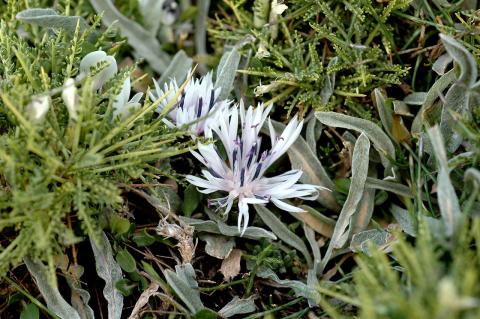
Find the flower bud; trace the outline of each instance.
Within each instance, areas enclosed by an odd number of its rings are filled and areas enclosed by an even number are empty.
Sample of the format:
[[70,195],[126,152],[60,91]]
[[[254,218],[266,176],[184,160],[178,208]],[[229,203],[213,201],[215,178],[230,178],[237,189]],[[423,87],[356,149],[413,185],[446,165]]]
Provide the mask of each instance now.
[[34,97],[27,107],[27,111],[28,117],[31,122],[38,123],[42,122],[49,108],[49,96],[45,95],[37,97]]
[[94,90],[98,90],[110,79],[115,76],[118,70],[116,61],[114,57],[106,54],[104,51],[95,51],[88,54],[81,60],[80,65],[80,70],[83,75],[89,74],[92,67],[95,67],[101,63],[107,63],[107,66],[105,67],[99,72],[93,76],[92,86]]

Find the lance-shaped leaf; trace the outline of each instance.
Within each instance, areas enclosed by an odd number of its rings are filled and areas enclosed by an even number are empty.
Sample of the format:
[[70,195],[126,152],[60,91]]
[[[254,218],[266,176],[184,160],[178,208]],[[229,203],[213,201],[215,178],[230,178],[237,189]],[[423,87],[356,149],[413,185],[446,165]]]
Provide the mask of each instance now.
[[55,313],[59,318],[64,319],[82,319],[78,313],[63,297],[60,293],[57,287],[52,286],[47,278],[46,272],[46,268],[43,264],[33,261],[30,257],[25,257],[24,260],[26,266],[28,270],[33,277],[35,281],[40,292],[45,300],[47,304],[48,309]]
[[387,105],[387,101],[386,97],[381,90],[377,88],[374,90],[373,95],[374,99],[373,100],[378,112],[383,126],[388,135],[393,139],[392,133],[393,123],[393,114],[391,108]]
[[317,112],[315,115],[320,122],[328,126],[345,128],[346,129],[351,129],[365,134],[373,143],[374,148],[379,152],[381,157],[383,166],[388,169],[391,167],[389,159],[395,160],[395,148],[391,140],[383,130],[375,124],[370,121],[345,115],[340,113],[330,112]]
[[113,256],[111,246],[105,233],[102,233],[98,238],[98,243],[95,243],[91,237],[90,241],[94,255],[97,274],[105,281],[105,286],[103,290],[103,294],[108,304],[108,319],[120,319],[121,317],[123,306],[123,296],[115,287],[115,283],[123,278],[121,268],[115,260]]
[[183,83],[187,76],[190,69],[191,69],[193,60],[182,50],[179,50],[175,55],[167,68],[158,81],[160,87],[163,88],[165,83],[169,82],[171,80],[175,79],[177,83]]
[[253,297],[242,299],[236,296],[232,300],[219,311],[219,313],[222,317],[227,318],[237,315],[245,314],[253,312],[257,309],[256,308]]
[[123,36],[127,38],[129,43],[141,57],[147,60],[152,68],[159,73],[163,73],[167,68],[170,62],[170,57],[166,53],[162,51],[161,45],[155,37],[136,22],[130,20],[120,13],[114,5],[111,0],[90,0],[91,4],[97,13],[103,14],[102,21],[108,26],[116,22]]
[[[179,216],[180,219],[187,224],[194,227],[197,232],[205,232],[215,234],[219,234],[231,237],[240,237],[242,232],[238,230],[238,226],[230,226],[220,221],[204,220]],[[278,238],[273,233],[262,228],[249,226],[246,229],[242,237],[257,240],[263,238],[272,240],[276,240]]]
[[238,66],[240,62],[241,57],[237,47],[235,45],[233,48],[223,54],[220,61],[216,71],[216,77],[215,88],[221,88],[221,90],[218,99],[221,100],[227,99],[232,89]]
[[392,242],[394,238],[389,232],[382,230],[373,229],[371,230],[367,230],[354,235],[350,244],[351,250],[355,252],[362,252],[370,255],[369,245],[373,245],[387,252],[389,251],[390,247],[389,247]]
[[284,280],[280,279],[274,271],[270,269],[265,267],[261,267],[259,271],[258,271],[256,275],[261,278],[273,280],[273,281],[282,286],[287,287],[293,289],[295,295],[307,298],[313,304],[318,304],[321,297],[319,293],[315,288],[316,287],[311,287],[304,283],[300,281],[294,280]]
[[200,298],[200,294],[198,288],[198,283],[196,282],[196,278],[194,270],[191,264],[186,264],[184,265],[177,265],[175,268],[175,272],[168,270],[165,271],[165,277],[168,283],[172,288],[173,290],[188,308],[192,314],[194,314],[201,310],[205,308]]
[[[320,93],[320,100],[322,105],[326,105],[330,99],[333,94],[334,91],[336,74],[335,72],[331,72],[330,74],[325,74],[324,79],[324,81],[322,89]],[[338,57],[334,57],[329,61],[328,66],[330,68],[336,65],[338,61]]]
[[[320,189],[317,201],[326,207],[335,211],[339,211],[340,208],[334,196],[333,191],[335,187],[334,183],[333,183],[318,159],[315,153],[308,145],[301,135],[290,147],[287,152],[293,169],[299,169],[303,171],[302,177],[300,179],[301,182],[309,184],[318,185],[328,189]],[[285,129],[285,125],[281,123],[272,120],[273,127],[276,131],[280,132]],[[266,125],[262,128],[262,132],[268,134],[268,129]]]
[[308,264],[312,265],[311,257],[305,244],[300,237],[299,237],[290,230],[288,228],[280,219],[275,216],[275,214],[262,205],[254,205],[255,208],[258,214],[263,221],[273,232],[277,237],[287,244],[297,249],[303,254],[306,259]]
[[421,107],[412,124],[411,131],[413,135],[419,135],[423,130],[423,125],[428,124],[432,125],[440,119],[441,107],[441,103],[435,103],[439,98],[443,91],[452,84],[455,80],[455,74],[454,70],[450,70],[436,81],[429,90],[426,95],[423,103]]
[[350,233],[347,229],[349,227],[352,215],[355,213],[362,197],[368,172],[370,143],[365,134],[361,134],[358,138],[354,148],[352,163],[352,174],[349,192],[336,224],[335,229],[324,257],[322,261],[320,269],[323,270],[332,255],[333,249],[341,248],[345,245]]
[[449,176],[449,171],[447,157],[442,136],[438,126],[435,126],[427,131],[427,132],[433,147],[437,161],[437,165],[439,172],[437,178],[437,192],[438,202],[440,209],[447,236],[452,236],[459,227],[462,217],[459,202]]
[[450,88],[446,95],[441,117],[440,129],[449,151],[454,152],[460,145],[462,141],[462,137],[453,129],[456,121],[451,113],[457,113],[471,118],[471,101],[472,89],[475,84],[478,74],[476,61],[472,54],[456,40],[444,34],[440,34],[441,40],[450,56],[460,65],[460,73],[455,84]]
[[208,14],[210,6],[210,0],[199,0],[197,3],[197,14],[195,20],[195,41],[196,51],[197,55],[203,55],[207,54],[206,45],[206,41],[207,29],[206,27]]
[[366,184],[367,188],[383,190],[397,194],[397,195],[409,198],[414,198],[414,196],[409,187],[399,183],[390,181],[380,180],[375,178],[369,177],[367,177]]
[[55,10],[48,8],[31,8],[22,11],[17,14],[16,17],[18,20],[43,27],[57,29],[63,29],[68,33],[73,34],[76,30],[78,23],[79,27],[79,31],[81,32],[85,30],[87,26],[85,21],[83,17],[77,16],[67,16],[59,15]]
[[404,232],[411,236],[416,237],[416,222],[407,210],[400,207],[396,205],[392,204],[390,208],[390,211]]

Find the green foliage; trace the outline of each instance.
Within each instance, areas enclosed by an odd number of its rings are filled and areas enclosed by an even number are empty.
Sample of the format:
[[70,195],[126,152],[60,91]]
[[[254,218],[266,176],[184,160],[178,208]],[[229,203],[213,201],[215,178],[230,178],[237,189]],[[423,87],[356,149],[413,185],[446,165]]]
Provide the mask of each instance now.
[[[399,235],[397,243],[393,247],[393,252],[390,258],[383,253],[373,248],[371,255],[358,256],[356,260],[359,267],[353,274],[353,281],[326,289],[325,295],[338,297],[359,308],[358,318],[366,319],[385,318],[477,318],[480,305],[480,290],[476,283],[480,275],[480,259],[479,240],[480,222],[477,218],[461,229],[462,236],[452,248],[442,246],[436,241],[424,219],[415,245],[409,244],[403,236]],[[346,318],[347,313],[342,310],[346,303],[335,309],[333,305],[329,305],[324,301],[327,311],[332,318]]]
[[[0,172],[1,176],[0,211],[0,229],[6,236],[0,251],[0,274],[4,274],[11,266],[15,266],[26,256],[47,261],[51,280],[55,269],[54,256],[62,253],[64,248],[81,241],[83,236],[97,237],[102,226],[103,215],[115,222],[123,201],[121,185],[127,185],[133,181],[163,173],[153,165],[159,160],[188,151],[189,143],[179,143],[175,140],[184,133],[167,130],[159,118],[154,116],[156,105],[146,100],[144,105],[123,120],[112,118],[112,104],[130,70],[125,70],[105,84],[100,93],[93,91],[91,77],[76,81],[79,113],[76,120],[71,118],[60,95],[65,80],[78,74],[79,61],[87,53],[96,47],[112,45],[103,38],[88,42],[98,22],[97,18],[93,26],[80,33],[79,27],[72,35],[59,30],[38,29],[24,38],[17,34],[18,22],[1,20],[0,25],[0,78],[2,133],[0,137]],[[31,110],[33,101],[43,96],[47,97],[49,108],[44,121],[34,122],[31,118]],[[123,226],[117,222],[111,229],[123,234]],[[101,70],[101,66],[92,71],[92,76]],[[27,29],[36,27],[21,25]]]
[[[249,47],[254,53],[248,64],[248,68],[240,72],[252,76],[249,82],[254,85],[250,88],[249,95],[270,97],[270,101],[280,104],[291,112],[295,107],[303,114],[312,108],[326,110],[339,103],[365,97],[376,87],[398,85],[408,73],[409,68],[393,62],[393,51],[399,46],[402,39],[390,22],[392,12],[404,10],[411,1],[389,1],[387,5],[369,1],[321,1],[315,0],[285,1],[289,9],[272,23],[272,14],[271,1],[254,0],[253,16],[248,5],[227,3],[234,14],[224,16],[211,25],[210,33],[218,39],[224,41],[237,40],[250,33],[257,40]],[[332,101],[323,98],[327,78],[337,73],[337,77]],[[334,65],[328,63],[335,57],[339,60]],[[258,86],[259,80],[262,85]],[[216,47],[221,50],[221,46]]]

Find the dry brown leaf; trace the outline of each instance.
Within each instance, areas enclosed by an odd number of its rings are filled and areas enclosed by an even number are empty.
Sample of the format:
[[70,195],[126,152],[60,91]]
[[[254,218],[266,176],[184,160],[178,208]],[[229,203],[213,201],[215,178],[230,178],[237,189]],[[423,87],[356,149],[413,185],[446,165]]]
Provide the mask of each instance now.
[[148,302],[150,297],[156,294],[160,286],[156,283],[152,282],[147,289],[143,291],[136,303],[128,319],[140,319],[141,317],[141,311],[143,308]]
[[194,243],[193,236],[194,228],[190,226],[186,225],[182,225],[183,227],[176,224],[172,224],[168,223],[166,219],[161,219],[157,228],[157,233],[168,238],[172,238],[176,239],[179,243],[175,246],[178,248],[184,264],[190,263],[194,256],[195,252],[196,244]]
[[223,261],[221,266],[220,271],[223,275],[225,280],[229,281],[239,274],[241,269],[240,265],[242,253],[243,252],[239,249],[233,249],[230,253]]

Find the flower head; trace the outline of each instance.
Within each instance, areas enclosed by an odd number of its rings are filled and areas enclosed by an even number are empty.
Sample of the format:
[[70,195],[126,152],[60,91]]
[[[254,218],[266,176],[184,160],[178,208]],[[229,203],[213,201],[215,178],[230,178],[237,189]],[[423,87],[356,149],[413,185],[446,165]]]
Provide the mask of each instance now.
[[[204,132],[205,128],[212,123],[216,122],[222,111],[228,108],[230,103],[225,100],[219,100],[220,88],[215,88],[212,79],[212,73],[209,73],[200,79],[193,79],[187,83],[178,100],[168,115],[171,120],[164,119],[164,122],[170,127],[182,127],[187,125],[192,133],[192,139]],[[166,98],[160,102],[157,112],[161,112],[174,98],[179,89],[175,80],[172,80],[169,84],[165,84],[163,91],[155,80],[155,93],[150,93],[150,97],[154,102],[167,93]]]
[[104,51],[95,51],[91,52],[83,57],[80,63],[80,69],[81,73],[85,75],[90,73],[92,67],[97,67],[97,66],[105,64],[103,69],[93,76],[92,85],[93,89],[96,90],[100,89],[107,81],[114,77],[118,70],[116,61],[114,57],[106,54]]
[[78,117],[79,100],[79,96],[77,94],[77,89],[75,84],[75,80],[72,78],[70,78],[65,81],[62,92],[62,98],[67,108],[69,115],[71,119],[76,120]]
[[50,106],[49,103],[49,96],[45,95],[41,95],[43,96],[36,97],[32,99],[32,100],[27,107],[27,111],[30,121],[35,122],[33,123],[38,123],[42,122],[48,111]]
[[[292,170],[274,177],[264,177],[266,170],[279,158],[283,155],[300,134],[303,124],[295,115],[279,137],[268,119],[271,141],[271,149],[261,152],[261,137],[259,137],[260,130],[269,113],[271,106],[266,108],[261,103],[255,110],[251,105],[246,111],[242,103],[228,110],[223,111],[216,125],[205,131],[206,137],[212,137],[214,132],[223,145],[227,156],[225,161],[220,155],[214,144],[198,144],[198,152],[192,151],[193,155],[207,168],[202,171],[204,179],[190,175],[186,177],[188,181],[199,188],[200,192],[208,194],[218,191],[228,192],[228,196],[211,200],[209,203],[226,209],[225,214],[229,212],[235,200],[238,199],[239,218],[238,223],[239,230],[243,234],[248,224],[249,216],[248,204],[264,204],[271,202],[281,209],[292,212],[303,212],[300,208],[288,204],[281,200],[290,198],[315,199],[318,194],[318,186],[297,183],[303,172],[299,170]],[[239,116],[240,117],[241,135],[239,131]]]
[[121,89],[120,93],[116,96],[112,106],[113,108],[113,117],[115,118],[120,115],[121,119],[125,119],[129,115],[131,111],[137,110],[140,106],[140,100],[144,93],[137,93],[129,100],[131,89],[131,82],[129,76],[124,82]]

